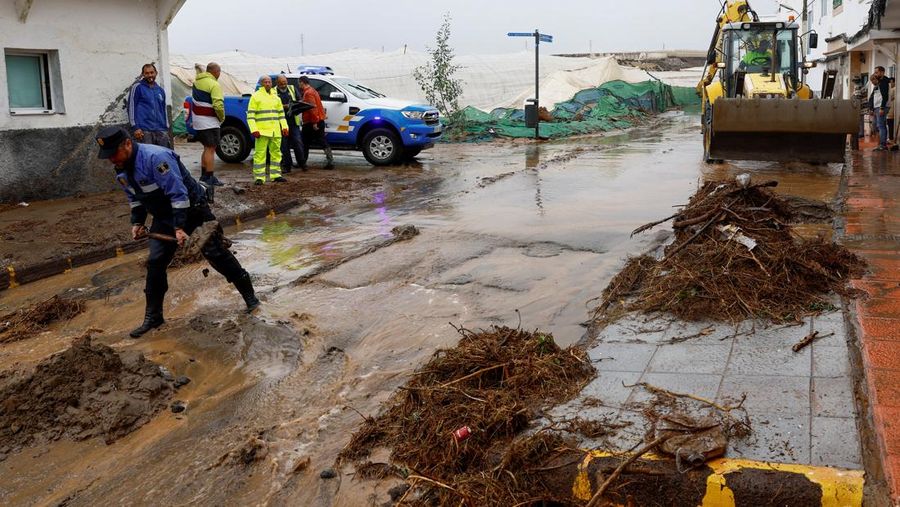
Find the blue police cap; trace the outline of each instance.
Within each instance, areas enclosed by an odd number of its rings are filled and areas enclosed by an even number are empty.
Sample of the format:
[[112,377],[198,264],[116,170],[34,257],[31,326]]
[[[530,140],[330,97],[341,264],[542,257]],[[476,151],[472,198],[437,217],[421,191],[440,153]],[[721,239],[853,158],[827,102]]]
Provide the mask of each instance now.
[[119,127],[106,127],[99,131],[96,137],[96,141],[100,148],[98,155],[98,159],[108,159],[115,153],[122,142],[129,138],[128,133],[123,129]]

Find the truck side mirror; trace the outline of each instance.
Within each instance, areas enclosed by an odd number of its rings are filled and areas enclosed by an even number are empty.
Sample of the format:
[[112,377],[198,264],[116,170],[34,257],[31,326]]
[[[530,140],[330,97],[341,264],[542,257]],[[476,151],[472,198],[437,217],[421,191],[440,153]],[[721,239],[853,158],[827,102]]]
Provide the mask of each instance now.
[[809,48],[815,49],[818,45],[818,34],[814,32],[809,34],[808,44]]
[[332,91],[329,96],[330,100],[335,101],[342,102],[346,102],[347,99],[345,94],[341,92],[336,91]]
[[714,64],[716,62],[717,54],[715,48],[709,50],[707,57],[707,64],[710,65]]

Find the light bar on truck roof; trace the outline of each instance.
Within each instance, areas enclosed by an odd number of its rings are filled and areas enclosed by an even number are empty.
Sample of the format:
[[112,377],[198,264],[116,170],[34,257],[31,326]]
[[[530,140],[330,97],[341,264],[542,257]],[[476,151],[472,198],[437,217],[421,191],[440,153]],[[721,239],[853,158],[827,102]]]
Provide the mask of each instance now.
[[297,66],[297,72],[300,74],[327,75],[333,75],[334,73],[331,67],[325,66],[303,65]]

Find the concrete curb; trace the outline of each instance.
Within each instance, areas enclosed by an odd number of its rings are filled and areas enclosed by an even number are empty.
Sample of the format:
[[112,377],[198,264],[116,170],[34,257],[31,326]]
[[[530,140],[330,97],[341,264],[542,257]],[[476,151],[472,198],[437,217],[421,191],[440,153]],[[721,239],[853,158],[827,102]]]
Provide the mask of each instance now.
[[[649,454],[638,460],[616,482],[622,485],[619,490],[614,484],[606,496],[614,502],[631,500],[642,505],[641,495],[660,501],[659,494],[672,498],[672,505],[734,506],[739,505],[751,505],[777,500],[780,505],[820,505],[824,507],[854,507],[863,505],[864,475],[863,470],[850,470],[804,465],[771,463],[739,459],[719,459],[708,462],[700,468],[680,473],[671,459]],[[585,451],[584,455],[571,482],[571,495],[573,499],[587,502],[598,489],[597,476],[606,476],[628,456],[604,451]]]
[[[15,266],[9,264],[4,271],[0,272],[0,291],[68,272],[73,269],[120,256],[145,248],[146,240],[115,243],[84,252],[71,256],[59,257],[38,263]],[[272,207],[263,206],[251,209],[242,213],[222,215],[217,217],[220,223],[225,226],[239,225],[244,222],[265,218],[274,218],[276,214],[284,212],[301,204],[303,200],[298,198],[289,200]]]

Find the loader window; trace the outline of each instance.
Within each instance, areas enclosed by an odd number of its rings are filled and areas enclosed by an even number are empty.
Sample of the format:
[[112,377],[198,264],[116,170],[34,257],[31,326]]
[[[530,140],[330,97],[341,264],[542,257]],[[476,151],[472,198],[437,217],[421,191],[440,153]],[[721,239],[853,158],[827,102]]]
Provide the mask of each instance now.
[[780,74],[790,73],[796,79],[796,59],[797,51],[795,46],[793,30],[782,30],[777,33],[777,63]]
[[789,73],[795,75],[796,50],[794,43],[794,30],[768,30],[764,31],[740,30],[733,32],[731,54],[732,58],[731,68],[737,70],[743,70],[749,73],[767,73],[773,71],[773,58],[775,72],[779,74]]

